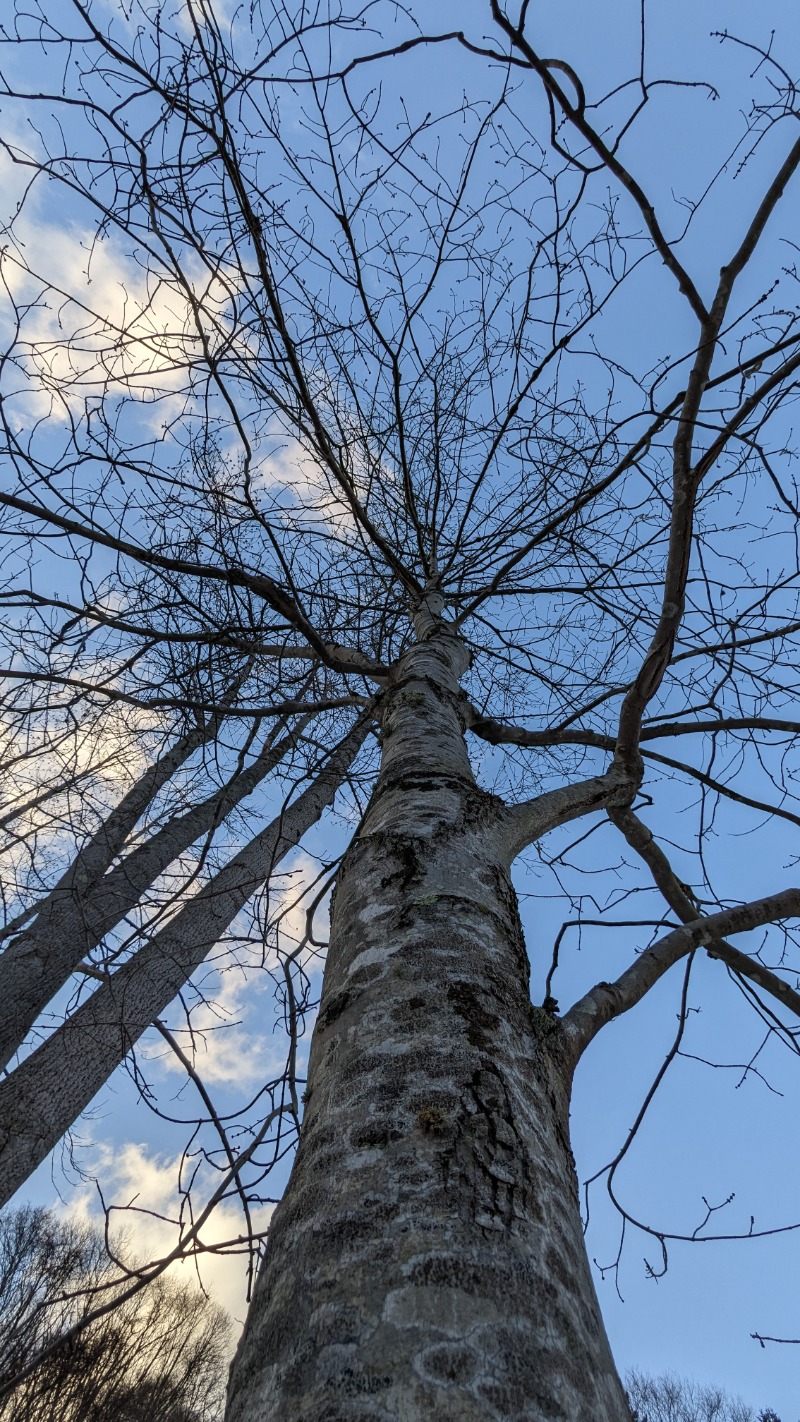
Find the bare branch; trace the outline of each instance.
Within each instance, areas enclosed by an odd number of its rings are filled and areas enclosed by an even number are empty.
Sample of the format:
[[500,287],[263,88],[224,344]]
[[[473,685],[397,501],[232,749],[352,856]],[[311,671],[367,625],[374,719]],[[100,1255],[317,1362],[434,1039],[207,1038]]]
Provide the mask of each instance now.
[[[678,878],[650,830],[632,810],[612,808],[608,810],[609,817],[624,835],[627,842],[646,863],[656,884],[674,913],[686,924],[696,922],[699,906]],[[709,957],[720,959],[735,972],[748,978],[793,1012],[800,1020],[800,994],[776,974],[723,940],[719,938],[705,948]]]
[[574,1064],[604,1025],[635,1006],[667,971],[694,949],[715,943],[725,934],[742,932],[800,915],[800,889],[787,889],[765,898],[724,910],[716,914],[699,919],[671,932],[643,952],[629,968],[613,982],[600,982],[572,1006],[562,1019],[565,1044],[570,1059]]

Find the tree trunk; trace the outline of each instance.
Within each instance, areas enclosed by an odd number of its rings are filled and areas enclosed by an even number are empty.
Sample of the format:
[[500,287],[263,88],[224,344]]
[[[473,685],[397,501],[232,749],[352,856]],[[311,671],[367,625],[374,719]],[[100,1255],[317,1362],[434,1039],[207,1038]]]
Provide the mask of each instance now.
[[53,888],[38,905],[23,931],[10,941],[0,957],[0,999],[4,1005],[0,1021],[0,1068],[4,1069],[39,1015],[73,972],[84,953],[83,941],[76,946],[76,934],[81,938],[81,922],[87,899],[95,890],[135,826],[159,791],[192,754],[211,738],[217,726],[216,719],[192,730],[149,766],[98,827]]
[[367,736],[368,722],[362,718],[342,741],[309,786],[224,866],[159,932],[154,934],[0,1084],[0,1208],[8,1201],[55,1146],[153,1022],[165,1010],[205,960],[244,905],[329,806]]
[[382,705],[383,764],[362,831],[344,860],[335,896],[329,957],[309,1068],[306,1115],[291,1181],[276,1213],[245,1333],[232,1369],[227,1422],[395,1422],[557,1419],[561,1422],[629,1422],[629,1413],[607,1342],[584,1248],[575,1174],[567,1136],[569,1071],[560,1061],[557,1021],[530,1005],[527,958],[504,846],[505,807],[475,786],[464,742],[458,679],[467,660],[459,641],[441,629],[402,657]]
[[121,920],[136,907],[145,891],[200,837],[211,832],[243,798],[247,797],[293,746],[308,717],[297,729],[276,743],[270,738],[252,764],[216,792],[172,820],[110,869],[139,817],[175,769],[202,743],[200,731],[193,739],[189,737],[145,773],[79,854],[39,909],[34,920],[0,954],[0,999],[4,1004],[0,1027],[0,1068],[5,1068],[43,1011],[84,959]]

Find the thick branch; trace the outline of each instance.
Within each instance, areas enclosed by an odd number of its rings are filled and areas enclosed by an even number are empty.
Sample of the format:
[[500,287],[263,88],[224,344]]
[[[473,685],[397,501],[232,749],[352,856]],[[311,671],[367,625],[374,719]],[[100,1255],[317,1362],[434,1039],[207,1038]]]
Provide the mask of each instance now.
[[[662,230],[653,207],[640,185],[589,123],[580,97],[573,103],[555,77],[553,61],[540,58],[524,35],[524,21],[515,26],[495,0],[491,0],[491,14],[514,48],[539,76],[549,97],[636,202],[658,254],[676,278],[700,323],[701,333],[676,432],[674,444],[674,475],[669,550],[665,572],[662,611],[645,659],[621,707],[616,755],[632,776],[640,765],[638,750],[643,713],[659,687],[671,659],[683,612],[693,532],[694,504],[702,471],[692,471],[691,462],[695,425],[709,377],[711,365],[734,283],[749,261],[768,222],[800,160],[800,140],[796,141],[765,193],[743,239],[729,263],[722,267],[712,306],[707,309],[697,289]],[[553,133],[553,143],[561,150]]]
[[[481,714],[471,706],[468,711],[468,728],[480,738],[492,744],[512,744],[524,747],[544,748],[562,745],[581,745],[605,751],[614,751],[615,737],[599,732],[580,729],[530,729],[499,721]],[[717,717],[691,721],[660,722],[643,727],[640,738],[642,742],[693,734],[713,734],[731,731],[771,731],[800,736],[800,722],[776,717]]]
[[550,791],[508,809],[501,821],[500,832],[502,844],[509,863],[525,848],[559,826],[596,811],[606,809],[614,803],[626,803],[635,794],[636,788],[617,764],[613,764],[605,774]]
[[[703,458],[692,468],[693,450],[697,421],[735,281],[749,261],[769,219],[800,162],[800,142],[798,138],[770,184],[739,247],[729,263],[721,268],[717,289],[707,317],[702,321],[701,332],[673,442],[673,485],[668,556],[664,575],[662,608],[648,651],[620,710],[616,755],[629,769],[638,764],[642,719],[647,707],[659,689],[671,661],[684,612],[686,590],[694,532],[694,511],[700,483],[709,466]],[[723,452],[724,440],[717,453]]]
[[613,174],[629,194],[640,211],[655,248],[668,270],[672,273],[700,323],[705,323],[709,317],[706,307],[690,275],[675,255],[672,244],[663,233],[653,206],[641,186],[587,120],[579,94],[577,103],[573,103],[558,81],[553,71],[558,66],[554,60],[540,58],[524,35],[522,27],[517,28],[503,12],[497,0],[491,0],[492,15],[513,46],[524,58],[542,82],[549,97],[558,105],[565,117],[598,156],[602,165]]
[[324,664],[337,671],[346,672],[360,671],[369,676],[376,670],[383,672],[370,657],[362,658],[359,653],[325,642],[318,634],[301,609],[275,580],[262,573],[251,573],[239,566],[223,567],[168,555],[144,548],[91,523],[86,523],[10,493],[0,493],[0,503],[62,530],[80,539],[117,551],[142,566],[222,583],[230,587],[246,589],[265,602],[282,616],[302,636]]
[[574,1065],[597,1034],[607,1023],[636,1005],[668,970],[695,948],[715,943],[725,934],[748,931],[776,921],[800,916],[800,889],[791,888],[763,899],[731,908],[675,929],[645,951],[612,983],[601,981],[573,1005],[561,1021],[569,1058]]
[[[296,714],[317,713],[321,711],[363,707],[368,697],[357,693],[349,693],[342,696],[321,698],[311,701],[294,698],[271,704],[219,705],[203,700],[195,700],[174,696],[144,695],[144,688],[137,692],[124,691],[117,687],[67,675],[60,675],[52,671],[35,672],[27,668],[16,669],[3,667],[0,671],[0,679],[23,682],[26,686],[41,682],[48,686],[64,686],[79,693],[86,693],[87,699],[98,697],[113,702],[146,710],[178,710],[197,713],[224,714],[230,717],[243,717],[249,720],[276,718]],[[116,676],[116,669],[109,675]]]
[[[628,843],[649,867],[654,880],[670,907],[683,923],[691,923],[697,920],[698,905],[678,878],[650,830],[632,810],[609,807],[608,816],[624,835]],[[707,945],[708,955],[723,961],[735,972],[750,979],[760,988],[788,1007],[800,1018],[800,994],[774,973],[722,939],[718,939]]]

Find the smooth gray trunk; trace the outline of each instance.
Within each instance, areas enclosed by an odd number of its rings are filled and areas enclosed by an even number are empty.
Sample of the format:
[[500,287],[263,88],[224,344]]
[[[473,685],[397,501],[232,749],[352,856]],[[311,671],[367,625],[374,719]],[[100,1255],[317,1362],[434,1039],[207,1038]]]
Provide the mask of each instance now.
[[506,855],[508,815],[500,801],[476,788],[463,739],[458,681],[466,658],[457,640],[441,631],[405,655],[383,702],[383,766],[362,830],[345,858],[336,891],[323,996],[311,1051],[306,1113],[291,1181],[275,1215],[248,1322],[232,1369],[227,1422],[557,1422],[629,1422],[630,1415],[607,1342],[583,1242],[576,1178],[568,1141],[568,1067],[561,1061],[557,1021],[530,1005],[527,958]]
[[368,722],[362,721],[343,741],[309,787],[253,839],[155,935],[102,985],[40,1046],[0,1084],[0,1207],[4,1205],[52,1150],[146,1030],[171,1003],[218,942],[239,911],[330,804],[367,734]]

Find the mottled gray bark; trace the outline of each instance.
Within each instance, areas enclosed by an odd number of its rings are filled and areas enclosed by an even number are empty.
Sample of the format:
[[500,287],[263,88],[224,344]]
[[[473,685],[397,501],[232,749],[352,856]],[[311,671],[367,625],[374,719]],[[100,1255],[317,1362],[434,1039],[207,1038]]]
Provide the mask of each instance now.
[[242,907],[331,802],[367,733],[368,723],[363,719],[341,744],[312,784],[241,850],[179,913],[91,995],[77,1010],[0,1085],[0,1207],[16,1192],[62,1137],[156,1017],[164,1011],[208,955]]
[[628,1422],[629,1412],[609,1350],[584,1249],[575,1174],[567,1136],[569,1077],[556,1020],[530,1004],[527,957],[509,870],[508,842],[519,834],[519,818],[475,786],[464,741],[459,680],[466,658],[457,639],[437,630],[403,657],[382,702],[383,754],[381,773],[362,828],[343,863],[335,896],[328,964],[310,1061],[306,1113],[292,1178],[273,1221],[263,1268],[231,1377],[227,1422],[559,1422]]
[[164,784],[210,734],[207,729],[188,736],[151,766],[92,836],[43,903],[31,923],[11,941],[0,957],[0,1069],[5,1067],[53,996],[60,990],[88,953],[138,904],[142,895],[166,869],[200,837],[210,832],[246,796],[251,793],[296,742],[296,733],[266,745],[250,766],[232,779],[227,785],[177,817],[109,870],[136,824]]

